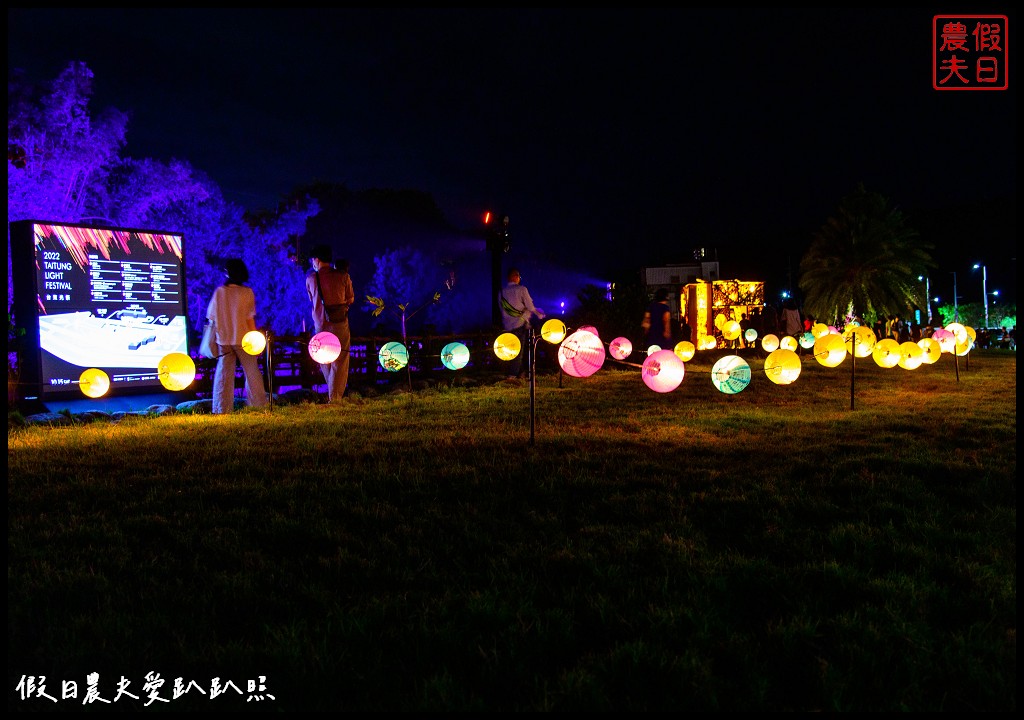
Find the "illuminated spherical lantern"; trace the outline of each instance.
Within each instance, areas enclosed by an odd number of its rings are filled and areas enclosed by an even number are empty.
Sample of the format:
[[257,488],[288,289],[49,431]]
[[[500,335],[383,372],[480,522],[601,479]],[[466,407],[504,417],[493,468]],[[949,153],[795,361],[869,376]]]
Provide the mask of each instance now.
[[934,331],[932,337],[935,340],[939,343],[941,351],[945,353],[953,353],[956,346],[956,337],[953,332],[943,328],[939,328]]
[[507,332],[498,336],[495,341],[493,346],[493,350],[496,356],[501,360],[507,361],[515,358],[522,351],[522,344],[518,336],[513,333]]
[[243,337],[242,342],[242,347],[245,352],[250,355],[260,355],[266,347],[266,336],[261,332],[257,330],[247,332]]
[[787,385],[792,383],[799,377],[801,370],[801,365],[799,357],[794,350],[779,348],[769,354],[764,363],[764,371],[768,378],[773,382],[780,385]]
[[682,382],[685,372],[685,364],[673,351],[668,349],[658,351],[648,357],[643,363],[641,372],[643,381],[650,389],[660,393],[670,392],[678,387]]
[[923,364],[934,364],[940,358],[942,350],[939,342],[932,337],[924,338],[917,342],[921,346],[925,353]]
[[693,343],[689,341],[681,341],[674,347],[674,352],[682,361],[687,362],[692,359],[695,353],[696,349]]
[[90,398],[100,398],[108,392],[110,385],[110,380],[108,375],[102,370],[95,368],[91,368],[82,372],[79,379],[79,386],[83,394]]
[[447,344],[442,348],[441,355],[442,364],[449,370],[457,370],[463,368],[468,364],[470,357],[470,352],[467,346],[460,342],[452,342]]
[[624,360],[632,353],[632,343],[628,338],[622,337],[618,337],[609,344],[609,352],[614,359],[619,360]]
[[770,353],[778,349],[780,345],[779,338],[773,334],[767,334],[762,339],[761,344],[764,351]]
[[196,368],[194,361],[186,353],[170,353],[162,358],[157,367],[159,380],[164,388],[171,391],[180,391],[191,385],[195,378]]
[[971,326],[965,326],[965,330],[967,334],[969,340],[972,346],[976,344],[977,340],[977,333],[975,329]]
[[876,341],[874,333],[869,327],[859,325],[859,324],[852,323],[847,325],[847,329],[843,335],[846,342],[848,352],[859,358],[864,358],[871,355]]
[[589,332],[593,334],[598,337],[600,337],[600,334],[595,326],[587,325],[581,327],[577,330]]
[[830,330],[828,325],[819,322],[814,324],[813,325],[810,332],[812,333],[815,339],[819,338],[830,333]]
[[848,355],[845,344],[841,336],[837,334],[825,333],[824,335],[816,339],[813,346],[813,352],[816,360],[822,365],[826,367],[836,367],[843,362]]
[[605,359],[605,350],[602,342],[598,336],[591,332],[584,330],[578,330],[566,338],[559,347],[558,354],[558,362],[564,372],[574,377],[589,377],[602,367]]
[[798,342],[793,336],[787,335],[781,338],[779,343],[779,347],[783,349],[788,350],[795,351],[798,346]]
[[716,329],[721,330],[727,319],[725,315],[720,313],[715,316],[714,321],[714,325]]
[[308,350],[310,357],[316,362],[320,364],[328,364],[334,362],[340,356],[341,350],[341,344],[339,338],[331,332],[327,331],[323,331],[313,336],[309,341]]
[[565,337],[567,330],[565,323],[561,320],[556,318],[546,320],[541,329],[541,335],[542,339],[549,343],[558,345]]
[[973,349],[974,345],[970,338],[968,336],[964,342],[957,342],[955,348],[955,354],[958,356],[965,356]]
[[407,348],[400,342],[392,341],[384,344],[378,352],[379,362],[384,369],[390,372],[396,372],[406,367],[409,360],[409,356]]
[[725,394],[735,394],[740,392],[749,384],[751,377],[751,370],[749,364],[739,356],[730,355],[720,358],[714,365],[711,372],[712,383],[718,390]]
[[739,322],[732,320],[728,320],[723,324],[721,329],[723,336],[726,340],[733,340],[738,339],[742,331]]
[[843,334],[834,326],[829,325],[831,326],[828,326],[828,330],[830,334]]
[[900,345],[894,338],[884,338],[876,343],[872,351],[872,356],[877,365],[884,368],[891,368],[899,364],[901,353]]
[[945,329],[953,333],[955,337],[957,345],[963,344],[968,338],[966,327],[963,324],[954,322],[946,325]]
[[717,339],[713,336],[706,336],[701,344],[701,349],[706,350],[713,350],[717,345]]
[[752,328],[748,328],[743,335],[745,339],[749,344],[755,342],[758,336],[756,329]]
[[657,344],[651,344],[647,349],[647,355],[649,356],[661,350],[662,350],[661,346]]
[[800,347],[805,349],[809,349],[813,347],[816,339],[815,335],[812,332],[808,331],[802,334],[801,334],[798,340]]
[[912,370],[917,368],[923,363],[925,352],[917,343],[910,341],[905,341],[899,345],[900,357],[898,363],[901,368]]

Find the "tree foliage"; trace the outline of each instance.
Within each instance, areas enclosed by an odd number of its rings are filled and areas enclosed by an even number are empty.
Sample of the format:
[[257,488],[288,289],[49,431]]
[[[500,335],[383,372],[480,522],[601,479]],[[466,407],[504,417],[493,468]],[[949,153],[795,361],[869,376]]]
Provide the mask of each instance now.
[[836,215],[827,219],[823,227],[816,233],[808,250],[801,260],[799,286],[804,294],[804,312],[829,322],[845,315],[851,306],[854,313],[869,323],[880,317],[908,314],[913,308],[925,308],[924,288],[918,278],[936,265],[930,256],[931,244],[922,240],[917,232],[909,226],[901,212],[890,206],[888,200],[879,194],[867,191],[861,183],[856,191],[842,199]]

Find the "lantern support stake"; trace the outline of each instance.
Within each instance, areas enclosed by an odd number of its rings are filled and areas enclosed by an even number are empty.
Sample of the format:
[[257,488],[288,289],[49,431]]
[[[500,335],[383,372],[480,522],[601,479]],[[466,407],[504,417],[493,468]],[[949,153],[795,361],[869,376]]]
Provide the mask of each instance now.
[[272,357],[270,332],[267,330],[266,337],[266,359],[268,386],[269,406],[270,411],[273,412],[273,378]]
[[536,370],[535,365],[537,338],[532,323],[530,323],[528,331],[528,361],[527,365],[530,379],[530,438],[529,443],[532,447],[535,442],[535,407],[536,385]]

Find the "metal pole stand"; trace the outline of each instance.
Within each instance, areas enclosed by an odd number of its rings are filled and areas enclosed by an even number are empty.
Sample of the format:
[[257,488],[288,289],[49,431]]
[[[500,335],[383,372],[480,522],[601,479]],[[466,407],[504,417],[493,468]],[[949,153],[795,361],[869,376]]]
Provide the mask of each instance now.
[[535,331],[531,323],[528,332],[528,368],[530,380],[530,446],[534,445],[535,439],[535,404],[536,370],[535,364],[536,354],[536,347],[537,339],[535,335]]

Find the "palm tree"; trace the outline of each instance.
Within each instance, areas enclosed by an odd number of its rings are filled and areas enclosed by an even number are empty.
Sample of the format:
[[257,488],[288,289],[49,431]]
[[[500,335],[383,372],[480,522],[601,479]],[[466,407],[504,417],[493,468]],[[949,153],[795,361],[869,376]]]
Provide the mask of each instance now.
[[851,313],[870,324],[880,317],[897,315],[905,316],[914,308],[924,308],[927,301],[919,276],[936,266],[929,252],[933,246],[919,237],[918,233],[907,225],[901,212],[889,206],[889,201],[879,194],[866,191],[861,183],[855,191],[841,200],[837,216],[830,217],[813,238],[811,246],[801,260],[799,286],[804,294],[804,312],[819,318],[837,320]]

